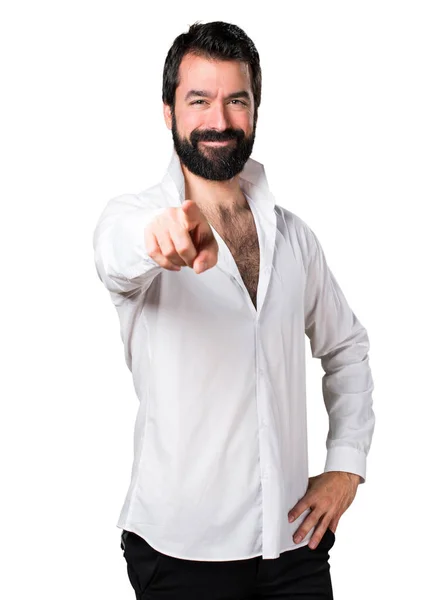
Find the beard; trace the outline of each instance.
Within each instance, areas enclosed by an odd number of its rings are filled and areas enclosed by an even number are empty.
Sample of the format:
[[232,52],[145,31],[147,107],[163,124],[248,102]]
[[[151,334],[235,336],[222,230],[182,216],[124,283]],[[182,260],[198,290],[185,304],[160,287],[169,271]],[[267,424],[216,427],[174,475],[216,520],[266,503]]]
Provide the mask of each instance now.
[[[176,153],[190,172],[205,179],[219,181],[229,180],[242,171],[251,154],[254,143],[256,128],[256,121],[254,124],[252,133],[247,138],[243,130],[228,128],[221,132],[214,130],[196,130],[192,131],[188,140],[179,136],[174,112],[172,111],[172,134]],[[235,140],[224,146],[206,146],[202,144],[202,148],[197,144],[201,141],[225,141],[228,140]]]

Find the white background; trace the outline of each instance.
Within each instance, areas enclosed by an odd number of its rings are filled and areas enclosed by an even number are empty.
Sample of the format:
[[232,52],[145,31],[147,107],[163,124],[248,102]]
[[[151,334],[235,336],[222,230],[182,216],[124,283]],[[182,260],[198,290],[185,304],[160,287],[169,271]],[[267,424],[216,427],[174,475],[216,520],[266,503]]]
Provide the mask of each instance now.
[[[323,246],[329,264],[348,301],[370,336],[376,428],[367,464],[367,480],[340,521],[330,561],[335,600],[406,598],[433,598],[437,592],[437,521],[438,363],[437,225],[439,137],[438,42],[438,3],[420,1],[220,2],[74,1],[4,2],[0,12],[1,94],[1,206],[2,364],[1,391],[2,527],[0,596],[8,600],[36,597],[59,600],[134,599],[120,545],[120,530],[115,526],[129,483],[137,402],[130,373],[125,364],[116,311],[95,270],[91,235],[106,201],[120,193],[141,191],[161,180],[170,158],[172,139],[162,117],[161,89],[164,58],[175,37],[196,21],[224,20],[240,25],[254,41],[261,57],[263,88],[253,158],[263,163],[277,203],[297,214],[313,228]],[[321,392],[322,367],[309,353],[307,374],[310,476],[324,469],[328,423]]]

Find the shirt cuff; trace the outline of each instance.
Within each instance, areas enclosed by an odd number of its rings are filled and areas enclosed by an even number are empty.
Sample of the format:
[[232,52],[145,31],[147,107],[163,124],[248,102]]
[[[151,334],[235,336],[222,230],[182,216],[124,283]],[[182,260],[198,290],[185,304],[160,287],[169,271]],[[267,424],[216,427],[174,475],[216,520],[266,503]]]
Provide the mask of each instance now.
[[333,471],[341,471],[353,473],[360,476],[360,484],[365,483],[366,479],[366,455],[361,451],[349,446],[335,446],[328,449],[324,472]]

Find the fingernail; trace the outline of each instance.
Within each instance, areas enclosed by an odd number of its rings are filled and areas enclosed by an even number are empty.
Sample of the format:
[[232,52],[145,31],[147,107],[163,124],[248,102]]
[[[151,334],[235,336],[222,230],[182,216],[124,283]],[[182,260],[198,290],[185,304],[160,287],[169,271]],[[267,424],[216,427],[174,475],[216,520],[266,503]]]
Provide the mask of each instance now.
[[289,516],[289,522],[293,522],[294,520],[294,516],[290,515],[292,516]]
[[206,262],[202,262],[200,265],[200,268],[198,272],[200,274],[201,272],[205,271],[207,267],[207,263]]
[[302,536],[301,535],[296,535],[298,536],[295,536],[294,540],[297,544],[298,543],[302,540]]

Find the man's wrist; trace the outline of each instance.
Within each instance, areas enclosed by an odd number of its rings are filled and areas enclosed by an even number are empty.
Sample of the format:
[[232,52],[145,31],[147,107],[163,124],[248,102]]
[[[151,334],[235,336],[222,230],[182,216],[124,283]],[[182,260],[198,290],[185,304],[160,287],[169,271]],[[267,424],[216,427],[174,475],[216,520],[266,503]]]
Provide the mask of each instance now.
[[353,483],[360,484],[361,478],[361,476],[357,474],[349,472],[342,471],[338,471],[338,473],[340,473],[344,475],[349,478],[349,480],[353,482]]
[[361,480],[361,479],[360,475],[348,472],[345,473],[349,476],[350,480],[357,484],[359,484]]

